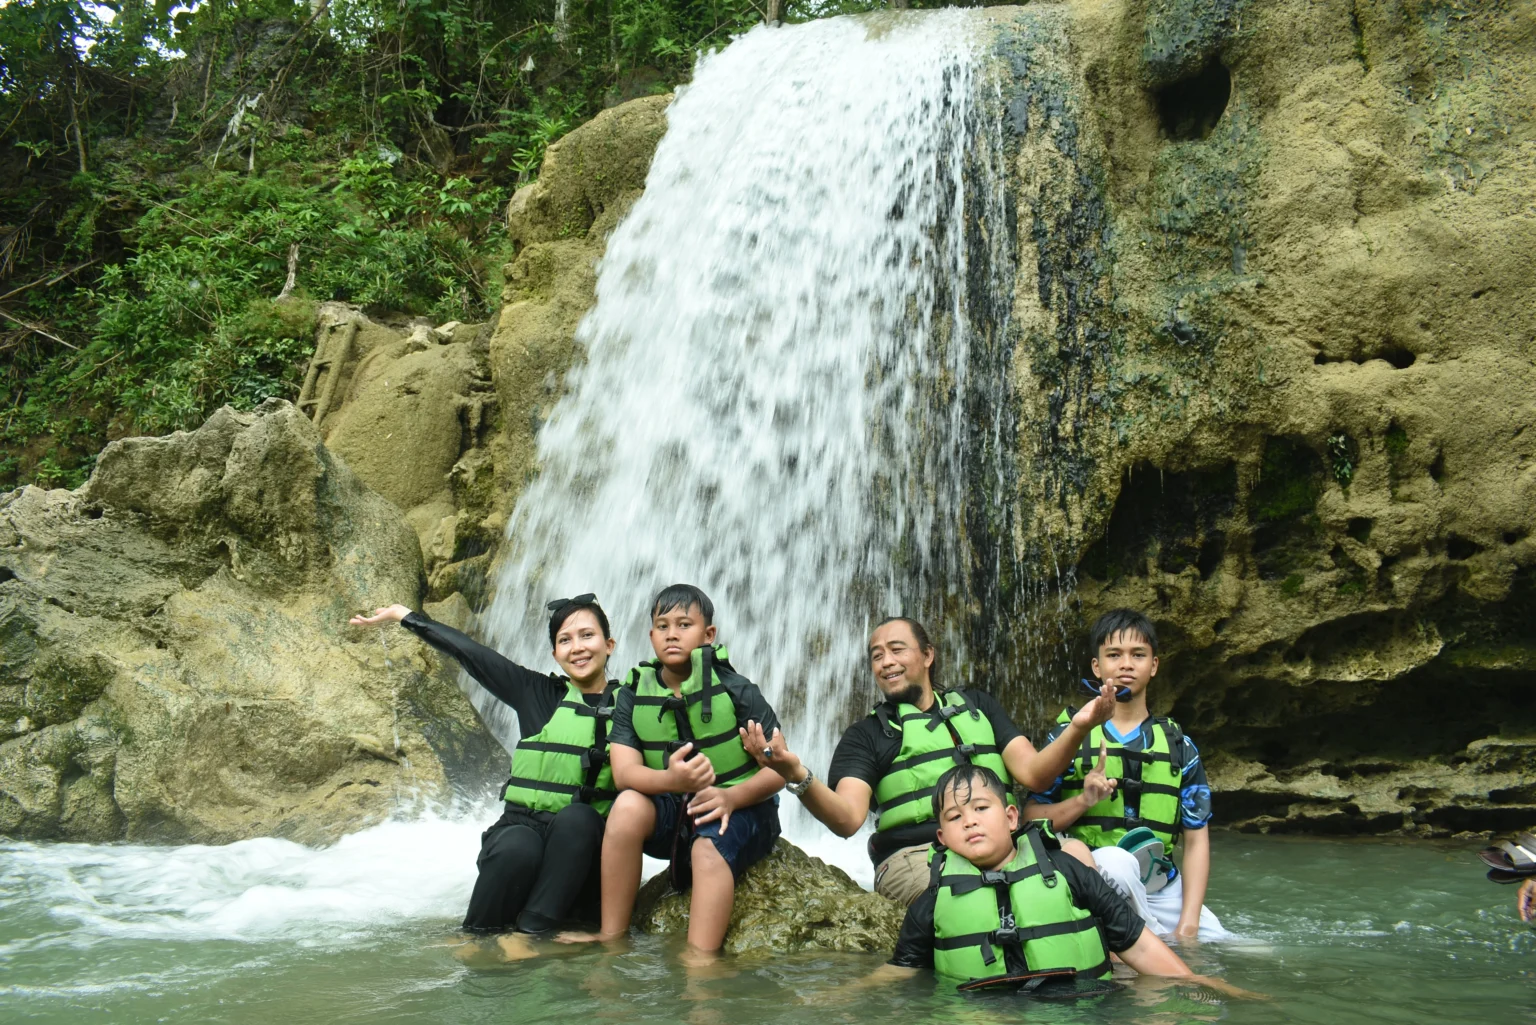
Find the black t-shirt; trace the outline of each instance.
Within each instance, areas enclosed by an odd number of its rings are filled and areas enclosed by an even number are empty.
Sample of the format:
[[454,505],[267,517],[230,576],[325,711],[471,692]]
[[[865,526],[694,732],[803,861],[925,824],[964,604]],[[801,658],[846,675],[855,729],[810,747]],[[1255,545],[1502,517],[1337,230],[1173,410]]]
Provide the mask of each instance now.
[[[757,686],[725,665],[715,662],[717,684],[723,687],[732,700],[737,723],[744,727],[749,720],[759,723],[768,737],[780,727],[776,714]],[[610,731],[610,742],[640,750],[640,741],[633,727],[634,689],[625,686],[616,697],[614,714]]]
[[[466,635],[419,612],[411,612],[400,624],[440,652],[453,658],[491,694],[516,712],[522,737],[532,736],[542,731],[567,693],[565,679],[554,675],[537,673],[513,662],[498,652],[475,641]],[[586,703],[595,707],[603,701],[603,693],[582,694]],[[608,693],[619,685],[610,681]]]
[[[842,778],[850,777],[865,781],[873,790],[890,769],[901,749],[901,732],[893,728],[894,736],[887,735],[874,715],[868,715],[856,722],[845,732],[834,751],[828,773],[827,785],[834,789]],[[870,854],[876,866],[900,848],[930,843],[934,840],[936,825],[930,820],[875,833],[870,842]],[[988,720],[1000,751],[1022,734],[999,704],[987,692],[962,688],[959,693]]]
[[[1146,923],[1120,896],[1113,891],[1099,874],[1067,854],[1052,850],[1048,855],[1054,868],[1065,877],[1075,906],[1090,912],[1097,921],[1107,950],[1117,953],[1127,950],[1140,939]],[[900,967],[930,969],[934,967],[934,917],[937,889],[930,887],[909,906],[903,922],[897,944],[889,963]]]

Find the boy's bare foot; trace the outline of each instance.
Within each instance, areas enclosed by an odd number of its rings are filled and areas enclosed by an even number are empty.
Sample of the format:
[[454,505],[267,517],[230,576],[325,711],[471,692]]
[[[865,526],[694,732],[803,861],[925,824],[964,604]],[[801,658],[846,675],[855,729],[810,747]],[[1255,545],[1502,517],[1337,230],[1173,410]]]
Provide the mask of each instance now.
[[621,938],[617,935],[607,934],[597,932],[564,931],[554,937],[556,942],[568,944],[591,943],[595,942],[608,943]]
[[497,943],[504,961],[515,961],[529,959],[537,957],[538,953],[527,936],[519,933],[502,934],[497,939]]

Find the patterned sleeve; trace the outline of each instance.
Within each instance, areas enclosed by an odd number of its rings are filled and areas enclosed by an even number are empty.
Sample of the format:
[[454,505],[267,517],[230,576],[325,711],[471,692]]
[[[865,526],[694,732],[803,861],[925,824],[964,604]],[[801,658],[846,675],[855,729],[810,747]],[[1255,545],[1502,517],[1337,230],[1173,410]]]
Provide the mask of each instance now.
[[1198,750],[1191,740],[1186,736],[1183,741],[1184,747],[1184,764],[1182,769],[1181,788],[1182,823],[1186,829],[1197,829],[1207,827],[1212,821],[1211,791]]
[[[1030,794],[1030,800],[1042,804],[1049,804],[1059,802],[1064,776],[1058,776],[1047,790]],[[1040,747],[1041,751],[1057,739],[1065,728],[1065,724],[1059,724],[1050,729]],[[1065,776],[1074,776],[1077,770],[1077,763],[1075,758],[1065,771]]]

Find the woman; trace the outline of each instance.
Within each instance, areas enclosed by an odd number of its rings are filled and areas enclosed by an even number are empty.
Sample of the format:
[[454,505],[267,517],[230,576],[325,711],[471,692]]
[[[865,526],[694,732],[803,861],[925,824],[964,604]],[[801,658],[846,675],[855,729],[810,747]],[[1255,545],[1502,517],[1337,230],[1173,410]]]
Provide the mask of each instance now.
[[[545,934],[574,914],[593,918],[599,905],[599,861],[606,814],[616,795],[608,762],[608,731],[618,682],[607,679],[606,665],[615,647],[607,618],[592,593],[550,602],[549,633],[554,659],[566,675],[540,675],[513,662],[458,631],[398,604],[349,620],[358,626],[397,622],[441,652],[452,657],[493,696],[516,710],[522,736],[513,756],[511,776],[503,792],[505,812],[482,836],[478,875],[463,925],[467,931]],[[509,957],[533,956],[533,949],[520,937],[503,937],[502,946]]]

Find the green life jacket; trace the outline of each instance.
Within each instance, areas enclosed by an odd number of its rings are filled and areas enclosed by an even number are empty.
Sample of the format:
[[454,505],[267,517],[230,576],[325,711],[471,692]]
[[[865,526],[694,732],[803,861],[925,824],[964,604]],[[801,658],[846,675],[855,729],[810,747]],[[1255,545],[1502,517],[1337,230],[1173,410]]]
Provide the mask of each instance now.
[[[1068,834],[1094,848],[1116,845],[1129,829],[1147,827],[1162,841],[1170,858],[1182,832],[1181,798],[1183,759],[1183,733],[1171,719],[1153,718],[1143,725],[1147,746],[1141,751],[1130,751],[1105,733],[1102,725],[1094,727],[1084,739],[1075,776],[1063,779],[1061,796],[1065,801],[1082,793],[1084,777],[1096,766],[1100,744],[1105,743],[1107,754],[1104,774],[1118,783],[1112,795],[1086,811],[1067,830]],[[1070,708],[1059,715],[1058,723],[1070,722]],[[1127,811],[1127,798],[1136,814]]]
[[1026,973],[1068,970],[1085,978],[1106,978],[1112,970],[1099,925],[1090,912],[1074,904],[1071,887],[1050,863],[1038,823],[1030,823],[1017,841],[1015,857],[999,869],[984,871],[954,852],[936,846],[930,857],[931,882],[937,887],[934,915],[934,961],[936,974],[970,983],[1020,976],[1020,971],[1007,965],[1005,955],[1010,952]]
[[646,766],[658,770],[666,769],[668,757],[686,743],[692,742],[694,754],[703,751],[715,771],[715,787],[730,787],[746,781],[758,771],[757,763],[746,753],[740,738],[734,703],[720,679],[721,670],[733,672],[725,646],[703,645],[691,652],[691,672],[677,696],[659,679],[660,660],[644,663],[632,670],[626,684],[635,688],[632,722]]
[[538,811],[557,812],[572,803],[588,804],[605,816],[617,795],[608,755],[608,735],[613,709],[614,686],[605,691],[597,707],[587,704],[581,691],[566,679],[566,692],[546,725],[536,734],[519,740],[512,758],[511,773],[502,799]]
[[[887,735],[893,735],[893,718],[903,740],[896,758],[874,790],[877,809],[877,832],[933,820],[931,798],[940,775],[956,765],[967,763],[988,767],[1006,783],[1012,782],[1003,761],[989,720],[957,691],[935,692],[935,700],[927,712],[909,704],[898,704],[893,712],[889,703],[881,703],[872,712]],[[1009,803],[1015,803],[1010,792]]]

